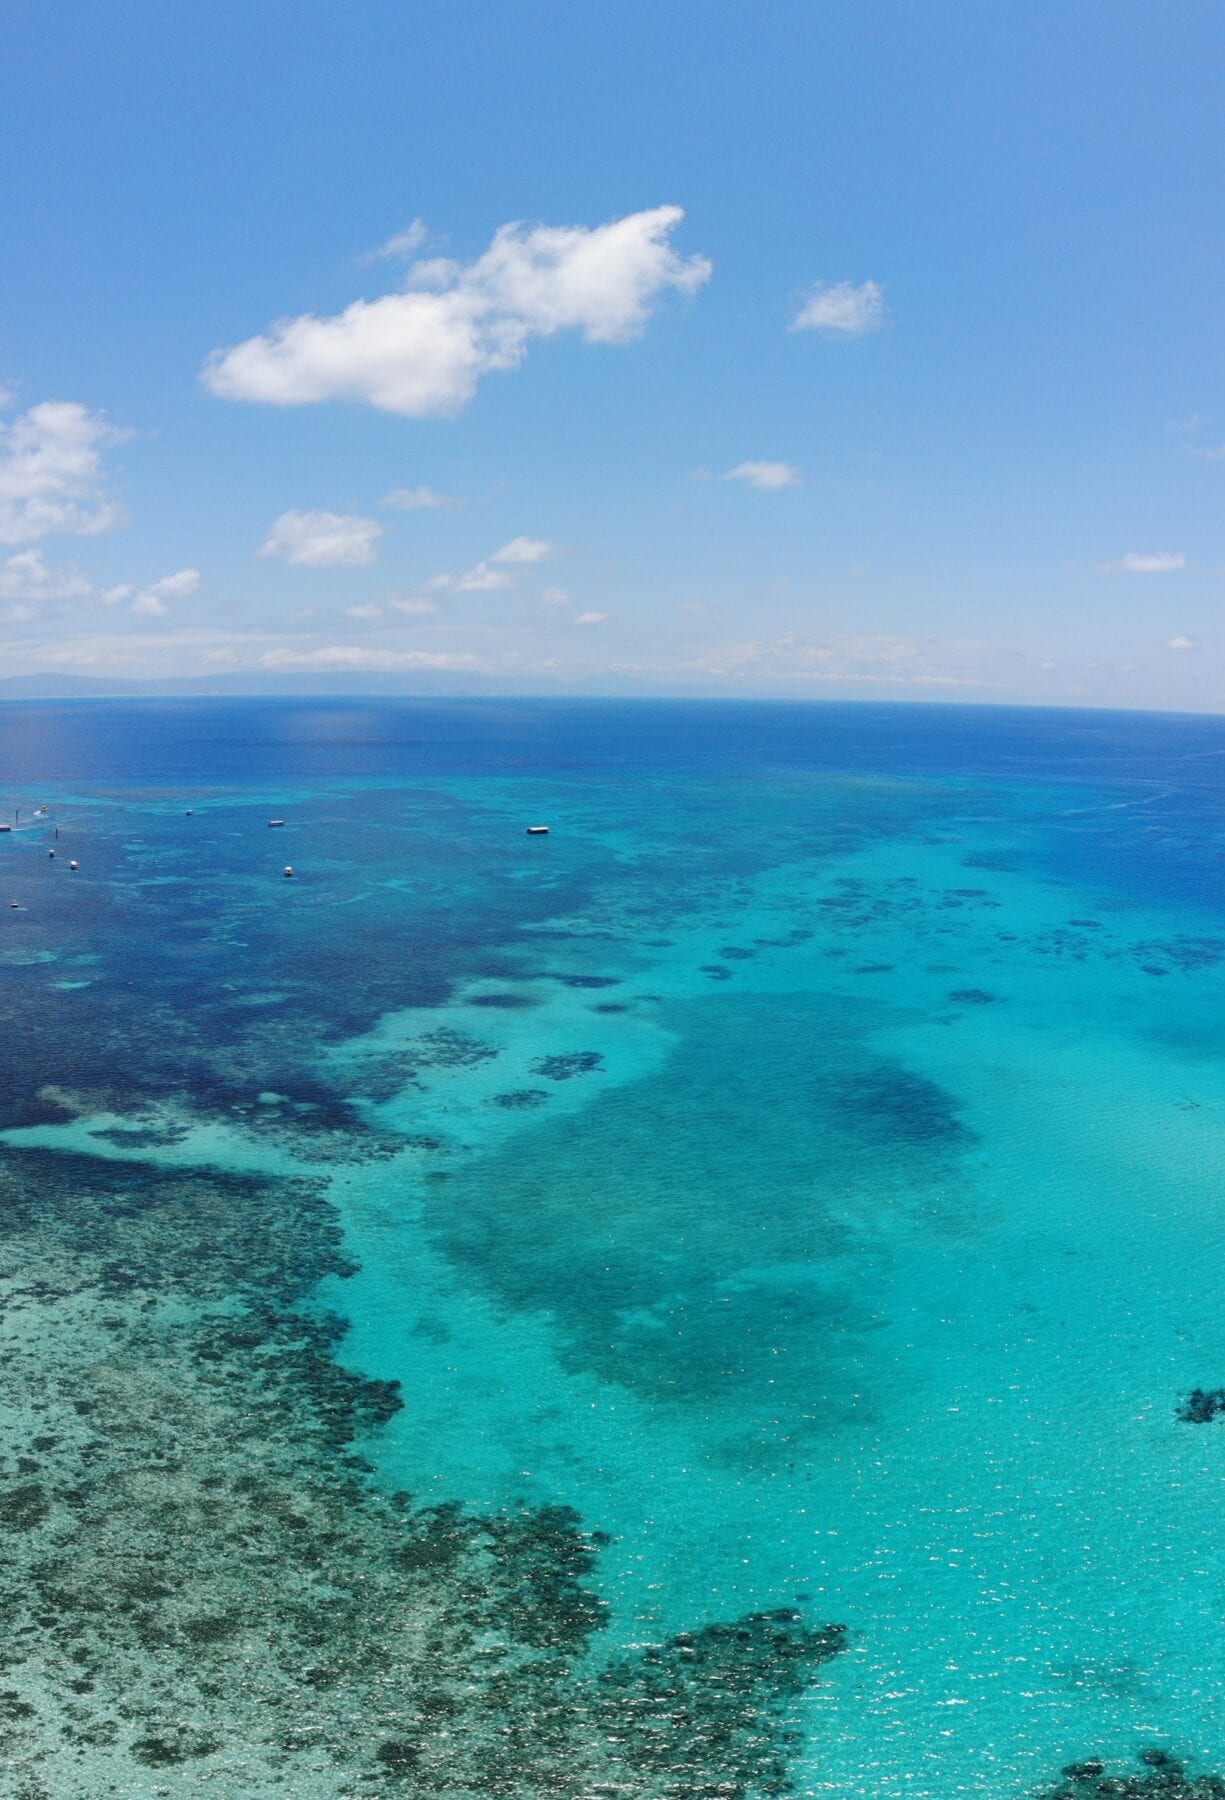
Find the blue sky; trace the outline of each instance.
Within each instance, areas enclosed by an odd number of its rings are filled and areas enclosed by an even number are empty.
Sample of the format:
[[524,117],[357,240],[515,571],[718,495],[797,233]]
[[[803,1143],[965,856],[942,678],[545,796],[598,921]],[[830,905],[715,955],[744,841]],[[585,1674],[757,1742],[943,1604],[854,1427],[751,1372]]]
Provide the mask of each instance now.
[[887,697],[1225,709],[1225,385],[1222,380],[1222,17],[1217,4],[730,3],[570,4],[301,0],[168,8],[158,0],[9,0],[0,142],[6,173],[0,280],[0,673],[368,678],[464,688]]

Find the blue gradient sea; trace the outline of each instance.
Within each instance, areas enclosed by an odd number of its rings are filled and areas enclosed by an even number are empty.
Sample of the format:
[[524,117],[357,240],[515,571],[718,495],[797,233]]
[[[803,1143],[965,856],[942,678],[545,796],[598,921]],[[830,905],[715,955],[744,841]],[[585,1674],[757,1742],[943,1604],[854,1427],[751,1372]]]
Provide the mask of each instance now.
[[[1126,1771],[1146,1746],[1225,1772],[1224,1420],[1178,1416],[1191,1390],[1225,1388],[1225,721],[1198,717],[870,704],[188,699],[9,703],[0,712],[0,860],[8,1014],[3,1153],[59,1167],[311,1177],[333,1211],[352,1273],[324,1272],[305,1305],[345,1316],[344,1364],[398,1390],[403,1405],[358,1440],[373,1486],[475,1510],[570,1506],[602,1541],[591,1580],[608,1612],[586,1653],[594,1665],[699,1624],[781,1607],[846,1627],[846,1647],[804,1696],[784,1778],[796,1794],[854,1800],[1022,1799],[1089,1756]],[[138,1790],[189,1792],[183,1763]]]

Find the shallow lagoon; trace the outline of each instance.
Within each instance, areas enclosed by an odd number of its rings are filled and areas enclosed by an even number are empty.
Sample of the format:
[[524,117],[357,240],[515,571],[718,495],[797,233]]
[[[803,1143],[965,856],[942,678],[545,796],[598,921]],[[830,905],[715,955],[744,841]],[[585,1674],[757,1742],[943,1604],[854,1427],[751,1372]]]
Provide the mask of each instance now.
[[[11,707],[0,722],[13,804],[50,803],[52,821],[4,840],[6,1008],[8,1458],[8,1765],[28,1796],[127,1793],[591,1793],[893,1796],[1037,1795],[1092,1758],[1140,1783],[1166,1778],[1136,1754],[1160,1749],[1223,1770],[1220,1491],[1225,1425],[1178,1420],[1186,1393],[1225,1384],[1225,1336],[1213,1273],[1222,1243],[1225,1071],[1219,1022],[1225,930],[1217,722],[939,708],[187,702]],[[95,1586],[130,1564],[140,1575],[100,1607]],[[259,1616],[241,1598],[259,1569]]]

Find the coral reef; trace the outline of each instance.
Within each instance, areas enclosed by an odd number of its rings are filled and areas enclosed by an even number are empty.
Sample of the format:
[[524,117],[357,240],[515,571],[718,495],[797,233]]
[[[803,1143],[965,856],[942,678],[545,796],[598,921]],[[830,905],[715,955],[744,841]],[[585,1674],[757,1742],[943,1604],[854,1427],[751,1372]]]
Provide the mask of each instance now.
[[399,1792],[439,1800],[567,1800],[629,1792],[645,1797],[787,1793],[798,1700],[816,1668],[842,1645],[837,1629],[811,1630],[791,1612],[713,1626],[603,1666],[586,1657],[607,1616],[591,1581],[602,1540],[565,1506],[478,1516],[379,1490],[362,1447],[403,1402],[396,1383],[363,1378],[338,1361],[346,1324],[311,1302],[319,1278],[349,1270],[321,1182],[185,1173],[32,1151],[9,1154],[0,1170],[0,1544],[0,1786],[16,1800],[86,1800],[194,1793],[203,1779],[246,1800],[335,1800]]

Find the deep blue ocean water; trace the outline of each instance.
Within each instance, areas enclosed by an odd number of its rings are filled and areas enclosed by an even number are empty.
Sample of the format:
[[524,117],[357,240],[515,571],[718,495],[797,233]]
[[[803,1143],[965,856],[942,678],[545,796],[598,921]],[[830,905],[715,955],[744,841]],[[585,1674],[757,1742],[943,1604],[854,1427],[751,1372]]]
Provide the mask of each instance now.
[[[0,836],[5,964],[4,1145],[55,1166],[316,1179],[358,1272],[323,1275],[303,1305],[346,1315],[345,1365],[400,1387],[404,1407],[358,1440],[374,1488],[490,1514],[567,1505],[606,1539],[592,1580],[609,1613],[586,1652],[593,1666],[696,1625],[781,1607],[847,1628],[846,1646],[799,1705],[784,1778],[798,1794],[921,1800],[1034,1795],[1086,1756],[1125,1768],[1148,1746],[1225,1771],[1221,1495],[1225,1418],[1187,1423],[1177,1412],[1191,1390],[1225,1388],[1225,1316],[1217,1277],[1225,1233],[1225,720],[922,705],[352,700],[15,703],[0,716]],[[119,1751],[94,1744],[86,1792],[195,1792],[196,1763],[113,1788]],[[635,1793],[687,1794],[681,1741],[675,1771]]]

